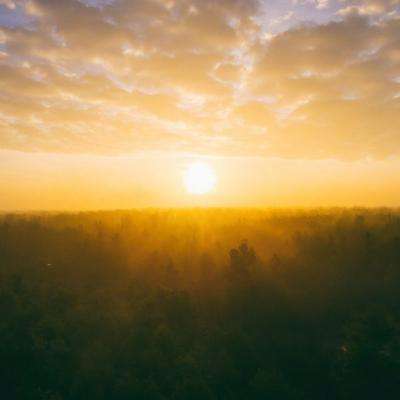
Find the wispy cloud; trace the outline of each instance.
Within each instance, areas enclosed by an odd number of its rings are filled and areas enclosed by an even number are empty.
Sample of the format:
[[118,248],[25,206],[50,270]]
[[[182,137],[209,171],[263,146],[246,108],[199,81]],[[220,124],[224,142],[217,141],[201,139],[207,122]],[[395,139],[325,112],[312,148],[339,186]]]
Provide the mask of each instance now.
[[279,3],[242,0],[143,0],[133,2],[126,0],[89,1],[67,0],[1,0],[0,8],[0,147],[17,150],[108,154],[150,151],[177,151],[210,154],[255,155],[316,158],[359,158],[367,156],[379,158],[400,153],[400,86],[400,23],[397,0],[286,2]]

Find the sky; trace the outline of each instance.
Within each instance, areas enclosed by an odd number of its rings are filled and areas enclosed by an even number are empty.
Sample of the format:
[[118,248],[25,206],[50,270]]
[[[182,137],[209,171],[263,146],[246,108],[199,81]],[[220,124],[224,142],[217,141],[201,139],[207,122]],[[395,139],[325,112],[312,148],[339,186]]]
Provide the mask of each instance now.
[[[400,0],[21,0],[0,0],[0,210],[81,209],[194,206],[400,206]],[[212,167],[217,177],[215,189],[207,195],[195,196],[185,190],[182,177],[187,166],[199,160]]]

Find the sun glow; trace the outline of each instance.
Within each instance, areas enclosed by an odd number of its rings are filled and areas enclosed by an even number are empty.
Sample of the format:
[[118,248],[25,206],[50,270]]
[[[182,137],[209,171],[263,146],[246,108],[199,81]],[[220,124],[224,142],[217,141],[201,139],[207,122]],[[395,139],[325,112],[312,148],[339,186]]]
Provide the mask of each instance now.
[[208,193],[214,189],[217,181],[216,175],[214,171],[208,164],[200,162],[197,162],[190,164],[184,174],[184,182],[186,189],[190,194],[201,195]]

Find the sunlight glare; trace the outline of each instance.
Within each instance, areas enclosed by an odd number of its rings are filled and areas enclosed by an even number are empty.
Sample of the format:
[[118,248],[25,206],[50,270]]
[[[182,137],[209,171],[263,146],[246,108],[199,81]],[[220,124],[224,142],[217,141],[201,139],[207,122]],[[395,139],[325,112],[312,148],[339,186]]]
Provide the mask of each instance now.
[[208,193],[214,189],[217,180],[216,175],[214,171],[208,164],[200,162],[197,162],[190,164],[184,174],[184,182],[186,189],[190,194],[201,195]]

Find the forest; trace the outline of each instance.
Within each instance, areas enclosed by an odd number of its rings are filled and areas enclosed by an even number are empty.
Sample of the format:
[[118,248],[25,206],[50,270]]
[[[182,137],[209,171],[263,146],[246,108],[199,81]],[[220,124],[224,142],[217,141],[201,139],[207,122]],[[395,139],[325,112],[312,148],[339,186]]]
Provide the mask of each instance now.
[[393,209],[156,209],[67,213],[0,214],[0,391],[2,399],[41,400],[219,400],[258,399],[275,400],[398,399],[400,392],[400,211]]

